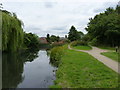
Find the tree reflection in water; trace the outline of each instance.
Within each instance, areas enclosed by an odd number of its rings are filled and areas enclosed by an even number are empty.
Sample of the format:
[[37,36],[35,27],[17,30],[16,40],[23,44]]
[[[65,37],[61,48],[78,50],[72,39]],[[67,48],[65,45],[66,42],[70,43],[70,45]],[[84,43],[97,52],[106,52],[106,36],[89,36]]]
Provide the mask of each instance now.
[[3,53],[2,56],[2,87],[5,88],[17,88],[17,85],[23,81],[24,79],[24,77],[22,75],[24,67],[24,63],[30,61],[28,62],[32,62],[37,56],[38,58],[38,51],[40,50],[33,50],[35,51],[31,50],[27,50],[27,51],[20,53]]

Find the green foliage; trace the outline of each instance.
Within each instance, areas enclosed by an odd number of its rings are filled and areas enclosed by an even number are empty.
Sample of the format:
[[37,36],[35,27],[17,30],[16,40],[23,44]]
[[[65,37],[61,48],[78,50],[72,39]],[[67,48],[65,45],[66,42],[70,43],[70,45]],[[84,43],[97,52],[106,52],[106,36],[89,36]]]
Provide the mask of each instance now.
[[92,49],[89,45],[88,47],[88,43],[85,41],[75,41],[71,43],[71,46],[76,49],[85,50],[91,50]]
[[75,41],[70,44],[73,46],[77,46],[81,45],[86,46],[88,45],[86,41]]
[[96,42],[98,42],[99,41],[95,38],[93,38],[91,42],[89,44],[94,46],[98,46],[100,44]]
[[91,50],[93,48],[89,46],[78,45],[80,46],[75,46],[72,48],[79,50]]
[[55,47],[51,50],[50,57],[51,63],[55,66],[59,66],[59,65],[61,61],[62,56],[64,55],[64,51],[62,46],[58,46],[60,47]]
[[89,23],[88,24],[87,28],[85,29],[88,31],[88,35],[89,35],[91,40],[93,40],[93,43],[97,43],[97,45],[100,44],[98,45],[102,44],[112,46],[119,46],[120,44],[120,14],[119,12],[120,6],[117,6],[116,9],[111,8],[107,8],[105,12],[103,13],[101,13],[95,16],[93,19],[91,18]]
[[81,52],[70,50],[67,48],[67,44],[66,46],[64,46],[65,51],[65,55],[63,56],[61,60],[62,62],[58,69],[56,73],[56,76],[55,85],[58,85],[62,87],[63,88],[114,88],[118,87],[118,73],[115,72],[106,66],[102,63],[100,62],[90,55],[86,53],[82,52]]
[[24,33],[24,43],[26,47],[30,49],[37,48],[38,48],[40,44],[39,41],[39,37],[37,35],[30,33]]
[[11,13],[7,11],[3,10],[2,11],[2,51],[13,52],[15,52],[24,48],[24,47],[29,48],[37,48],[39,44],[38,37],[37,35],[31,33],[27,33],[23,32],[23,22],[18,19],[16,14],[15,13]]
[[62,87],[58,85],[52,85],[51,87],[50,85],[50,90],[55,90],[55,89],[59,90],[63,90],[61,89]]
[[56,42],[58,42],[60,38],[59,36],[51,35],[50,40],[52,42],[58,41]]
[[71,41],[67,39],[68,40],[65,40],[66,43],[70,43]]
[[51,35],[51,37],[48,33],[46,38],[49,43],[56,42],[57,42],[61,39],[60,38],[59,36]]
[[89,42],[90,40],[90,36],[87,34],[86,34],[82,37],[82,41],[84,41]]
[[22,23],[17,17],[14,13],[11,13],[7,11],[2,10],[2,51],[8,51],[13,52],[11,51],[16,51],[22,48],[24,35],[22,27]]
[[111,47],[107,46],[103,45],[105,46],[101,45],[103,46],[98,46],[98,48],[109,50],[111,50],[115,51],[115,47]]
[[2,80],[3,80],[2,84],[2,88],[17,88],[18,84],[20,84],[23,80],[23,76],[22,76],[24,69],[24,64],[27,62],[31,62],[36,58],[38,57],[38,51],[40,50],[35,51],[37,50],[33,50],[29,51],[28,50],[24,51],[15,53],[7,53],[3,52],[2,55],[2,68],[4,68],[4,70],[2,72]]
[[51,43],[50,42],[50,36],[51,35],[47,34],[47,39],[46,37],[47,42]]
[[80,31],[78,31],[78,39],[82,39],[84,37],[84,33]]
[[66,43],[57,43],[57,42],[50,45],[53,47],[55,47],[64,45]]
[[69,36],[68,34],[68,39],[71,41],[80,40],[83,36],[84,35],[80,30],[79,33],[73,25],[70,29],[69,34],[68,32]]

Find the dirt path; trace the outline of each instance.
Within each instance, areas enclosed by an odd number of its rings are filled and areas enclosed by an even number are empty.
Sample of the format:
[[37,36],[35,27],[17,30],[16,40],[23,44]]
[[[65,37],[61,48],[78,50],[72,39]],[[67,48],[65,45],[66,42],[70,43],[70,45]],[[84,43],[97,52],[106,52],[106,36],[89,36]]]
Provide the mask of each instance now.
[[100,49],[96,47],[92,47],[92,50],[79,50],[71,48],[69,44],[68,47],[68,48],[72,50],[85,52],[91,55],[104,64],[116,72],[120,74],[120,70],[118,70],[118,67],[120,67],[120,63],[117,62],[112,60],[113,59],[111,59],[100,54],[100,53],[104,52],[108,52],[110,50],[106,50]]

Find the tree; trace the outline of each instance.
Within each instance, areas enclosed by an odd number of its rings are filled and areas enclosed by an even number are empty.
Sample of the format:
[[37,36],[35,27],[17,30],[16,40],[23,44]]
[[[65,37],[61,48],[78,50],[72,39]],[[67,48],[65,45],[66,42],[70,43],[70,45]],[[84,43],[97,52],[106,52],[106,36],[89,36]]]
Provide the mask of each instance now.
[[17,15],[15,16],[16,15],[5,10],[2,10],[2,42],[3,40],[2,45],[2,51],[8,51],[6,52],[10,51],[8,52],[14,52],[22,48],[23,46],[23,42],[24,34],[21,21],[17,18]]
[[36,35],[31,33],[24,33],[24,43],[27,48],[30,49],[38,48],[40,43],[39,42],[38,38],[39,39],[40,38]]
[[120,6],[117,6],[115,10],[112,8],[107,8],[105,12],[103,13],[101,13],[97,15],[93,18],[91,18],[89,23],[88,24],[87,28],[84,28],[88,31],[88,35],[90,36],[90,39],[99,45],[101,44],[104,45],[115,46],[119,46],[120,44],[120,19],[119,10]]
[[65,35],[66,40],[67,39],[67,35]]
[[60,38],[59,36],[51,35],[50,40],[52,42],[58,41],[57,42],[61,39]]
[[80,40],[83,38],[84,34],[83,32],[79,31],[78,30],[78,35],[80,36],[78,36]]
[[3,9],[2,4],[1,2],[0,5],[0,10]]
[[82,32],[78,32],[74,26],[71,26],[70,30],[68,34],[68,39],[71,41],[80,40],[83,34]]
[[89,34],[85,34],[82,38],[82,41],[84,41],[88,42],[90,39]]
[[58,41],[59,43],[60,38],[58,35],[56,38],[57,43]]
[[46,37],[47,41],[48,42],[50,43],[51,41],[50,40],[50,36],[51,35],[47,34],[47,39]]

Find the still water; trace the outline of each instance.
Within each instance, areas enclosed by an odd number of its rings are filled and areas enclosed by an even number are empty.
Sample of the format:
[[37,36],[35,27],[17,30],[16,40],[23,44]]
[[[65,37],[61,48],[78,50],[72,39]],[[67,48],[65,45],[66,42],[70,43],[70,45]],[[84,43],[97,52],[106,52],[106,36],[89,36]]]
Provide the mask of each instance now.
[[45,50],[41,50],[39,51],[32,52],[28,52],[21,54],[3,54],[2,61],[3,59],[3,69],[2,73],[3,77],[2,80],[3,78],[3,88],[49,88],[50,85],[54,85],[54,82],[53,82],[55,79],[55,73],[56,67],[52,66],[50,63],[49,56],[48,56],[46,51]]

